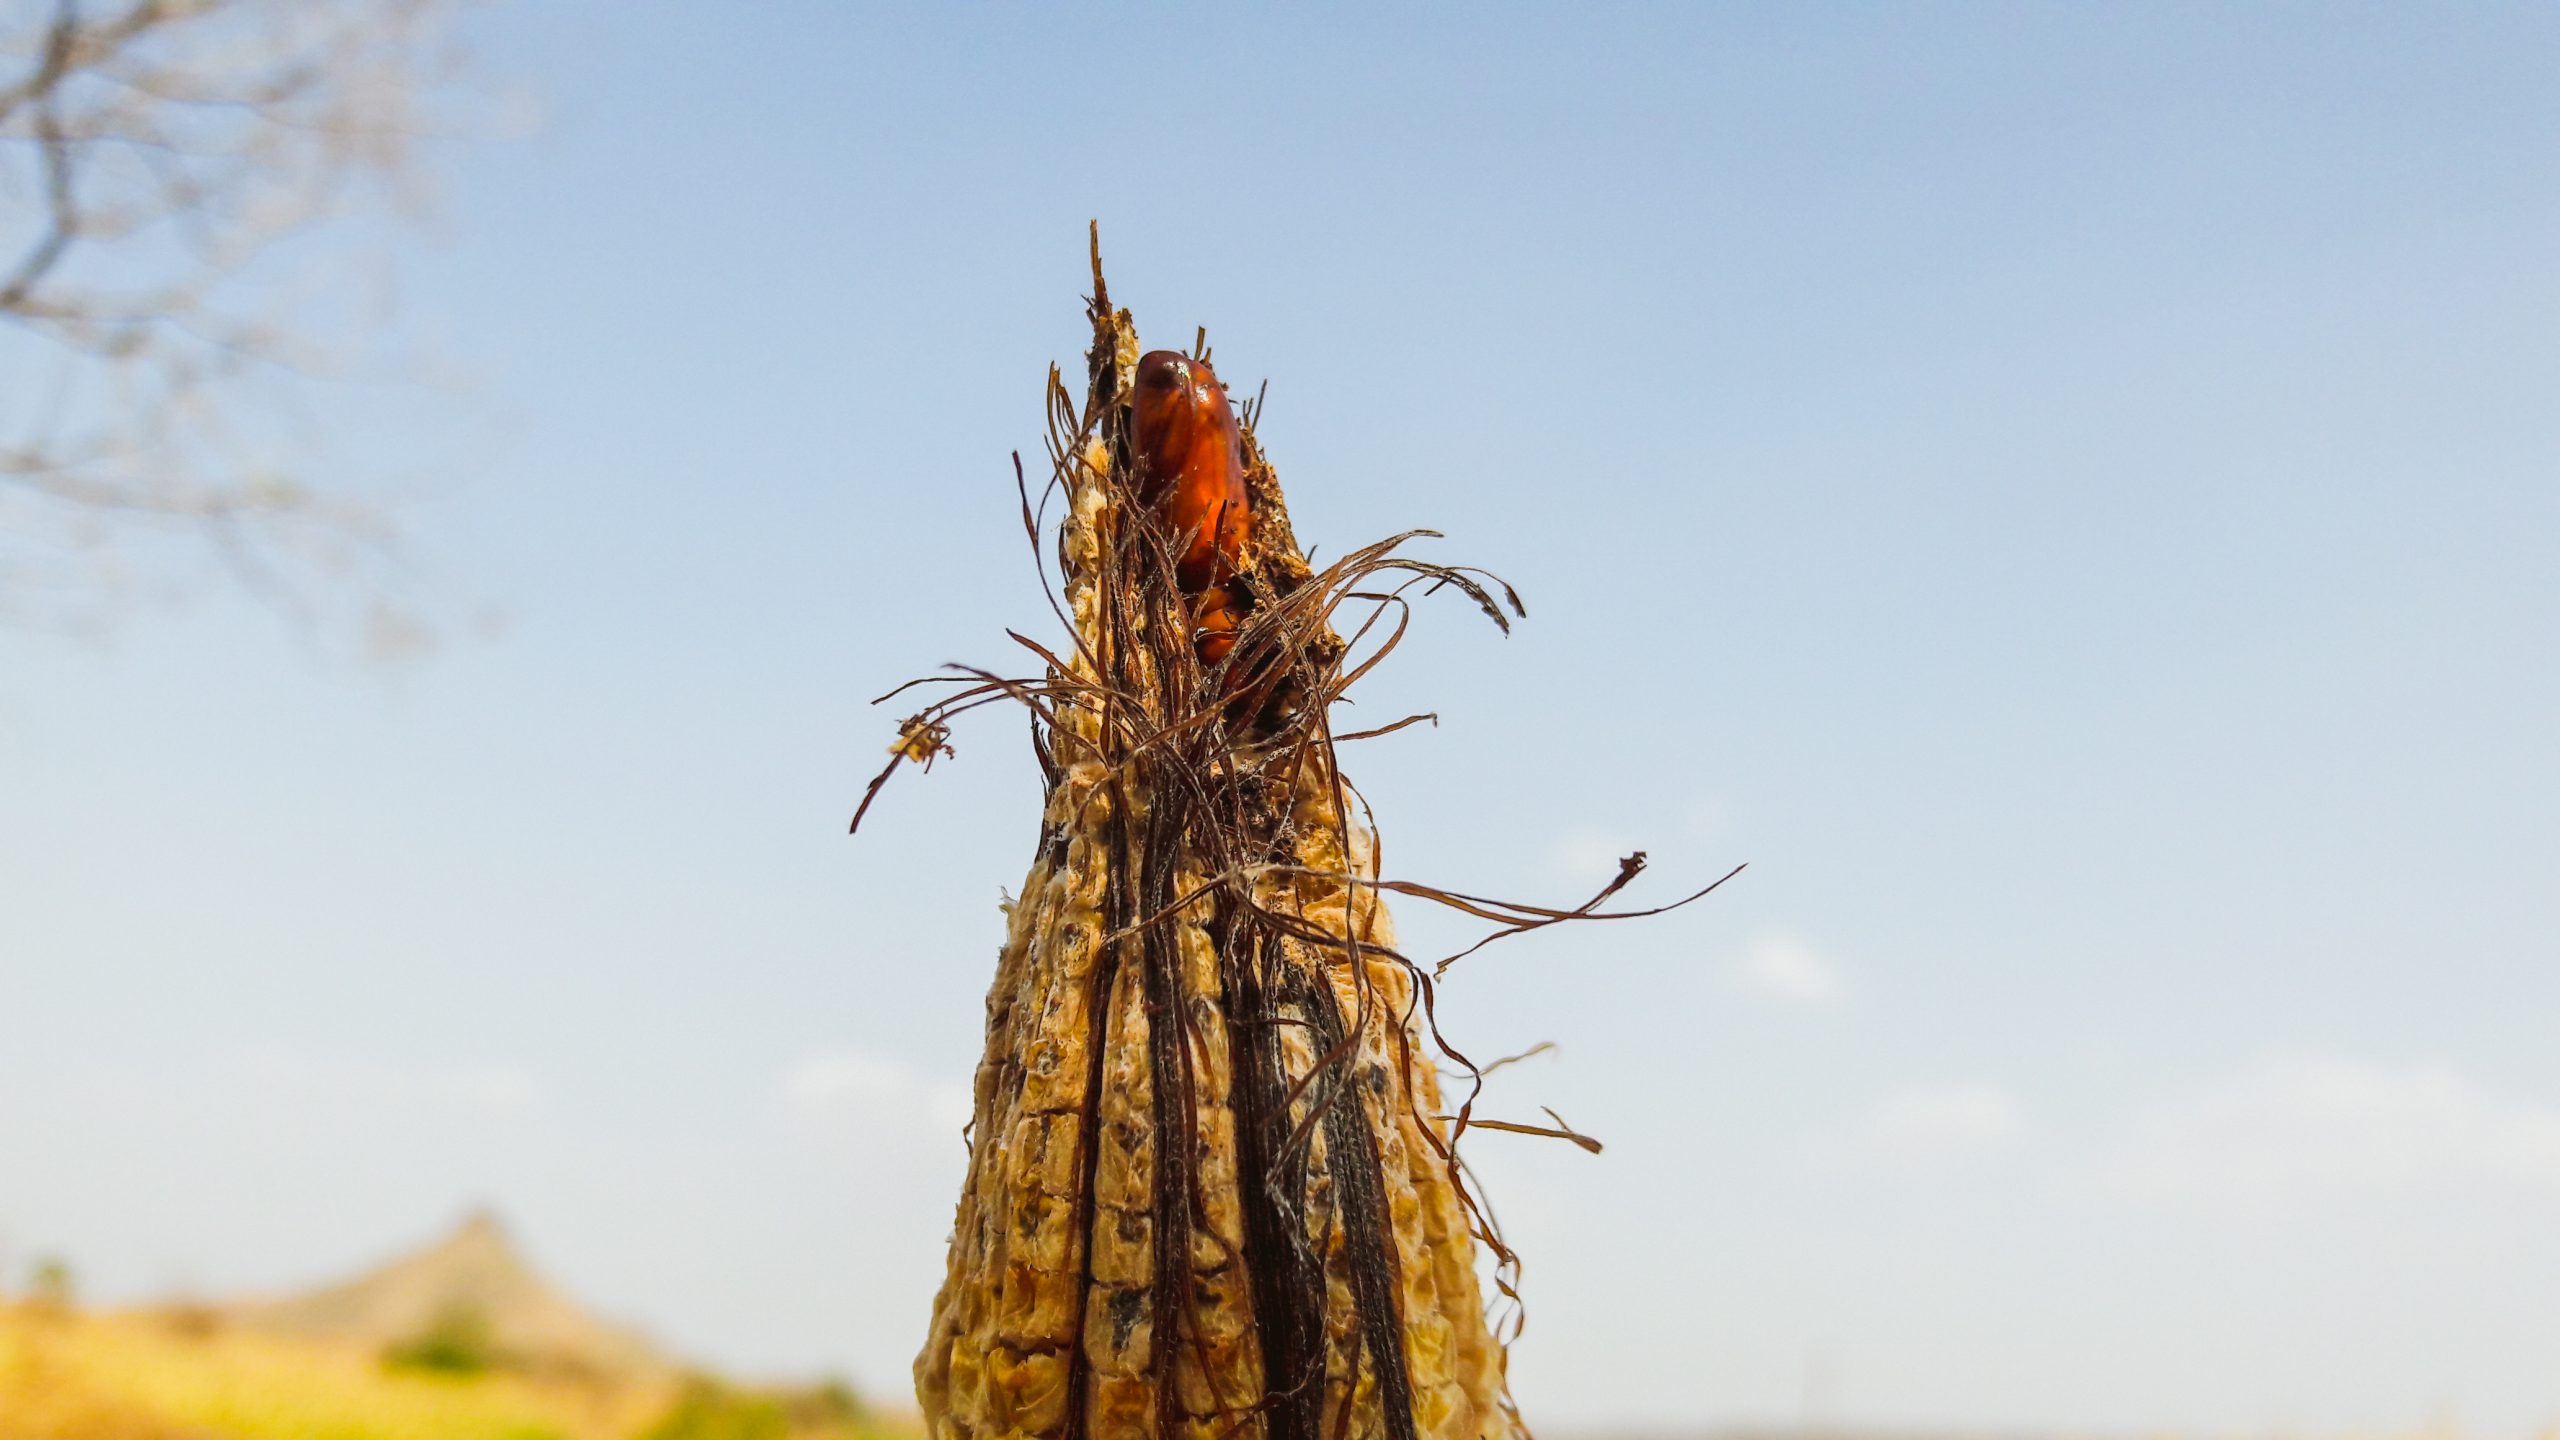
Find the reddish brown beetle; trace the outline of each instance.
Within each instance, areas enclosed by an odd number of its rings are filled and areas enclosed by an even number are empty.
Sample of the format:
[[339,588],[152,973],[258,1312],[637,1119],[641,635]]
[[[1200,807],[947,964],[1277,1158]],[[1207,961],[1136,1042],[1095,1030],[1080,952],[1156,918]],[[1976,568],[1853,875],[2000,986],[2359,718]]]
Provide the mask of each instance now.
[[1145,354],[1137,365],[1130,435],[1137,496],[1174,532],[1176,580],[1182,590],[1201,600],[1195,642],[1201,661],[1215,664],[1230,652],[1241,617],[1242,596],[1231,584],[1251,531],[1241,433],[1225,390],[1206,361],[1163,349]]

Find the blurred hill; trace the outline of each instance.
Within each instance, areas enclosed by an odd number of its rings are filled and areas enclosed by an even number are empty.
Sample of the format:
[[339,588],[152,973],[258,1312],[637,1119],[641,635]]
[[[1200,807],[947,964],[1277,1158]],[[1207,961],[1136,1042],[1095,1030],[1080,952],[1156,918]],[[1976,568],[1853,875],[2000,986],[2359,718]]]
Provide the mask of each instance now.
[[549,1284],[528,1263],[496,1216],[485,1211],[473,1215],[445,1238],[342,1283],[284,1297],[218,1306],[221,1321],[255,1333],[357,1346],[405,1356],[427,1368],[475,1369],[474,1362],[514,1370],[642,1382],[673,1377],[681,1368],[645,1336],[603,1320]]
[[0,1440],[487,1440],[635,1440],[654,1435],[675,1406],[676,1385],[600,1386],[493,1373],[466,1377],[386,1366],[375,1354],[350,1347],[215,1328],[177,1312],[103,1315],[0,1305]]
[[493,1215],[479,1214],[442,1239],[350,1279],[298,1294],[220,1304],[175,1304],[118,1313],[85,1312],[71,1302],[69,1284],[0,1308],[0,1440],[889,1440],[912,1433],[911,1422],[874,1416],[840,1383],[785,1387],[742,1385],[680,1364],[645,1336],[596,1316],[540,1276]]

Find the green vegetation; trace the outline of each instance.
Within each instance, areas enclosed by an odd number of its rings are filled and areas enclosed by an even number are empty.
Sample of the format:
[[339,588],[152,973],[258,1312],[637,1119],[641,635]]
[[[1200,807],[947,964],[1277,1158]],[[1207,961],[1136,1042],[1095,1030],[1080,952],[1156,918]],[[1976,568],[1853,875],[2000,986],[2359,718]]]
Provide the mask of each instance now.
[[57,1256],[48,1256],[38,1260],[31,1269],[28,1295],[30,1303],[57,1310],[70,1308],[76,1297],[76,1287],[73,1272],[67,1261]]
[[479,1327],[458,1317],[433,1324],[401,1348],[401,1361],[363,1346],[285,1339],[223,1324],[203,1310],[104,1316],[31,1302],[0,1306],[0,1440],[887,1440],[913,1434],[911,1427],[874,1421],[841,1384],[802,1390],[759,1390],[715,1381],[619,1380],[510,1367],[487,1345]]
[[667,1414],[643,1433],[639,1440],[789,1440],[793,1430],[791,1418],[779,1397],[741,1392],[708,1380],[689,1382]]
[[813,1389],[790,1391],[744,1390],[703,1376],[688,1381],[667,1413],[636,1440],[860,1440],[891,1433],[871,1424],[865,1408],[847,1385],[835,1380]]
[[500,1367],[506,1359],[496,1343],[494,1327],[485,1311],[475,1305],[458,1304],[445,1307],[418,1335],[387,1348],[383,1357],[388,1368],[454,1376],[476,1376]]

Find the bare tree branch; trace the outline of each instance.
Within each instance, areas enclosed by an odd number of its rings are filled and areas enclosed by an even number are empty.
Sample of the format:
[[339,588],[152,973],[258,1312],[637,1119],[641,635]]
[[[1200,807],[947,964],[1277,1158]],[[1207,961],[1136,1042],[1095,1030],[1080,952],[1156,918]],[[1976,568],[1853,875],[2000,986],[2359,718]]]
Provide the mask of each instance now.
[[108,608],[117,591],[170,557],[169,539],[188,539],[262,595],[355,597],[379,610],[397,579],[394,525],[349,484],[298,477],[314,461],[277,405],[292,386],[342,377],[341,346],[320,333],[348,325],[341,292],[296,295],[299,235],[368,199],[400,201],[427,99],[446,75],[445,28],[459,0],[0,0],[0,376],[0,596],[0,620],[53,624]]

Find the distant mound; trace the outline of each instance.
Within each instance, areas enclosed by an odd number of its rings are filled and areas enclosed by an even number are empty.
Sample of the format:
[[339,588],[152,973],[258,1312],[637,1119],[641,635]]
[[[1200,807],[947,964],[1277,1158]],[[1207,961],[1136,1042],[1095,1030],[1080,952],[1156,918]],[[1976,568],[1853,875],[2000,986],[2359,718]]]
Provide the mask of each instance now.
[[358,1345],[390,1353],[467,1337],[509,1368],[631,1381],[671,1377],[680,1367],[643,1335],[600,1319],[551,1286],[530,1266],[495,1216],[484,1212],[471,1217],[444,1239],[341,1283],[282,1298],[247,1301],[221,1307],[221,1318],[244,1329],[292,1338]]

